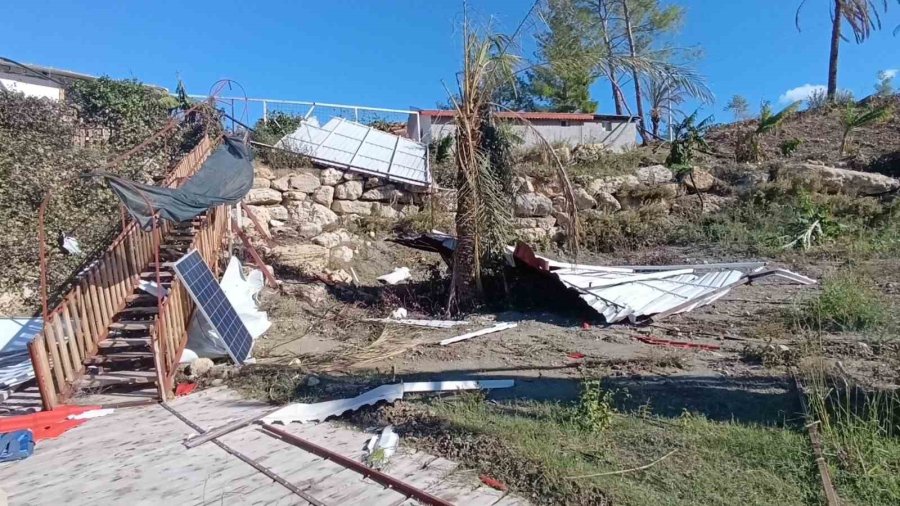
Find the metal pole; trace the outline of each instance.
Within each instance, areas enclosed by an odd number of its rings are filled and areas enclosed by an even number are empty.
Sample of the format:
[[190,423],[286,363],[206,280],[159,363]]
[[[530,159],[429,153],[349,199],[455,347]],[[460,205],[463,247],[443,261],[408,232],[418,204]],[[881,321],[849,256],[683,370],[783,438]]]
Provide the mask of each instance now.
[[262,102],[263,110],[263,121],[265,125],[267,122],[267,101],[263,100]]
[[354,107],[355,119],[356,122],[359,122],[359,111],[358,107]]

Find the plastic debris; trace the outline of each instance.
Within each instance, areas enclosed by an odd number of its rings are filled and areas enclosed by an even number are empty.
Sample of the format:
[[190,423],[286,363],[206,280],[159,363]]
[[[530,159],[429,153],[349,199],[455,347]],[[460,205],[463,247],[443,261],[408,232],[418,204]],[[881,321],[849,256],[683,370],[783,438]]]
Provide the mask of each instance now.
[[472,332],[440,341],[440,345],[444,346],[461,341],[469,339],[483,335],[517,327],[517,323],[500,323],[491,327]]
[[411,274],[409,268],[405,267],[396,268],[396,269],[390,273],[379,277],[377,279],[380,283],[391,285],[395,285],[410,278]]
[[389,425],[382,430],[380,435],[373,436],[369,441],[367,445],[366,463],[371,467],[375,469],[383,469],[387,464],[399,445],[399,437],[393,430],[393,426]]
[[82,251],[80,250],[80,246],[76,238],[73,236],[66,235],[65,233],[61,233],[61,245],[64,250],[71,255],[81,255]]
[[508,488],[505,484],[494,478],[483,474],[479,476],[480,481],[486,485],[497,490],[504,491],[504,492],[508,490]]
[[444,320],[431,320],[409,319],[374,318],[370,318],[363,321],[390,323],[435,328],[449,328],[461,325],[467,325],[471,322],[466,321]]
[[408,315],[408,311],[404,308],[401,307],[396,309],[391,313],[390,317],[393,319],[403,319],[407,317]]
[[96,418],[109,415],[115,412],[115,408],[106,408],[104,409],[96,409],[77,414],[68,415],[67,418],[69,420],[84,420]]
[[348,411],[354,411],[366,405],[373,405],[381,401],[392,402],[403,398],[404,393],[510,388],[514,385],[514,380],[507,379],[503,380],[413,382],[382,385],[352,398],[334,400],[311,404],[299,403],[290,404],[262,419],[266,423],[279,423],[286,424],[294,422],[306,423],[312,421],[323,421],[329,417],[340,415]]

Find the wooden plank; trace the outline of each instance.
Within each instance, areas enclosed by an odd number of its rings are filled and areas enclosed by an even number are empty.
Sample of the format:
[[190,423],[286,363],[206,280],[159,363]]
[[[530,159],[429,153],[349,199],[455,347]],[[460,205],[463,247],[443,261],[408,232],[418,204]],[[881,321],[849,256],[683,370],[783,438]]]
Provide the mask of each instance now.
[[71,384],[75,379],[75,375],[73,369],[73,364],[70,356],[59,316],[59,314],[54,314],[51,318],[51,323],[48,325],[45,321],[45,327],[52,331],[48,334],[54,341],[60,357],[61,364],[63,368],[67,384]]
[[86,282],[88,297],[86,302],[88,310],[92,313],[91,324],[92,339],[95,344],[101,341],[106,336],[106,329],[102,322],[102,306],[100,302],[98,291],[94,281],[95,276],[89,271]]
[[75,286],[75,292],[72,299],[71,310],[77,320],[76,324],[77,328],[77,335],[82,357],[86,357],[93,353],[90,345],[89,328],[83,310],[83,304],[84,300],[82,294],[80,283]]
[[82,355],[80,352],[75,331],[75,327],[72,323],[67,301],[64,301],[62,314],[60,315],[63,333],[66,337],[66,341],[76,377],[80,375],[84,368],[82,361]]
[[51,360],[51,369],[55,378],[57,387],[57,392],[62,392],[67,384],[63,366],[60,358],[60,354],[54,338],[52,336],[52,325],[45,325],[43,332],[45,337],[44,341],[49,351]]
[[42,405],[45,410],[53,409],[57,404],[58,400],[51,376],[49,360],[46,349],[45,338],[42,332],[28,345],[29,352],[35,373],[37,383],[41,396]]

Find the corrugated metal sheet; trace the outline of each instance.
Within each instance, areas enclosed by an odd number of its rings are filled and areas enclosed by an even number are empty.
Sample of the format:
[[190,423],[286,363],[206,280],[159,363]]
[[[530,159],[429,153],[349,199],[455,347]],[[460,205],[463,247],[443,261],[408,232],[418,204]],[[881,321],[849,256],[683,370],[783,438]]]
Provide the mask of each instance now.
[[813,284],[814,280],[789,271],[778,269],[763,271],[760,263],[731,264],[745,269],[702,266],[682,266],[678,269],[663,270],[658,266],[653,266],[647,271],[641,271],[641,266],[627,267],[608,267],[559,262],[535,255],[531,261],[527,260],[532,254],[530,249],[521,243],[517,248],[509,248],[511,262],[515,265],[529,265],[557,278],[566,287],[575,290],[583,300],[600,314],[609,324],[627,319],[632,322],[648,318],[690,311],[700,306],[711,303],[725,295],[733,287],[754,278],[769,275],[775,275],[803,284]]
[[340,168],[352,170],[414,185],[427,186],[431,184],[431,176],[427,162],[427,149],[425,144],[400,136],[384,132],[368,126],[341,118],[333,118],[321,127],[314,120],[304,120],[296,131],[279,140],[275,146],[308,156],[320,163]]

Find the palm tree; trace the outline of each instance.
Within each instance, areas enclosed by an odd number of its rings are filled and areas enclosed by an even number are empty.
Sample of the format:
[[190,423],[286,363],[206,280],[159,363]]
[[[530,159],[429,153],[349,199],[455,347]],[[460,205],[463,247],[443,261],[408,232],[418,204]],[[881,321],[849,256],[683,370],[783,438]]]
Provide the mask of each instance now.
[[764,157],[758,142],[761,135],[777,130],[786,118],[796,113],[802,104],[802,101],[795,101],[777,113],[774,113],[769,101],[762,104],[757,128],[741,135],[737,139],[737,143],[735,151],[735,157],[738,162],[758,162]]
[[669,117],[671,123],[671,117],[677,115],[684,115],[677,107],[685,101],[685,94],[684,89],[679,86],[670,78],[664,78],[662,79],[647,79],[645,88],[644,89],[645,97],[650,107],[651,132],[653,137],[659,139],[659,127],[663,117]]
[[[831,40],[827,93],[828,101],[833,101],[838,88],[837,81],[840,41],[847,40],[842,32],[845,21],[858,45],[870,37],[873,32],[881,29],[881,22],[880,13],[887,13],[889,0],[829,0],[833,2]],[[795,24],[800,32],[800,11],[808,0],[801,0],[795,16]]]
[[878,107],[871,108],[865,107],[862,108],[853,103],[849,103],[841,113],[840,122],[842,129],[842,140],[839,153],[843,156],[846,152],[846,148],[851,132],[858,128],[879,123],[888,120],[892,115],[892,110],[889,104]]

